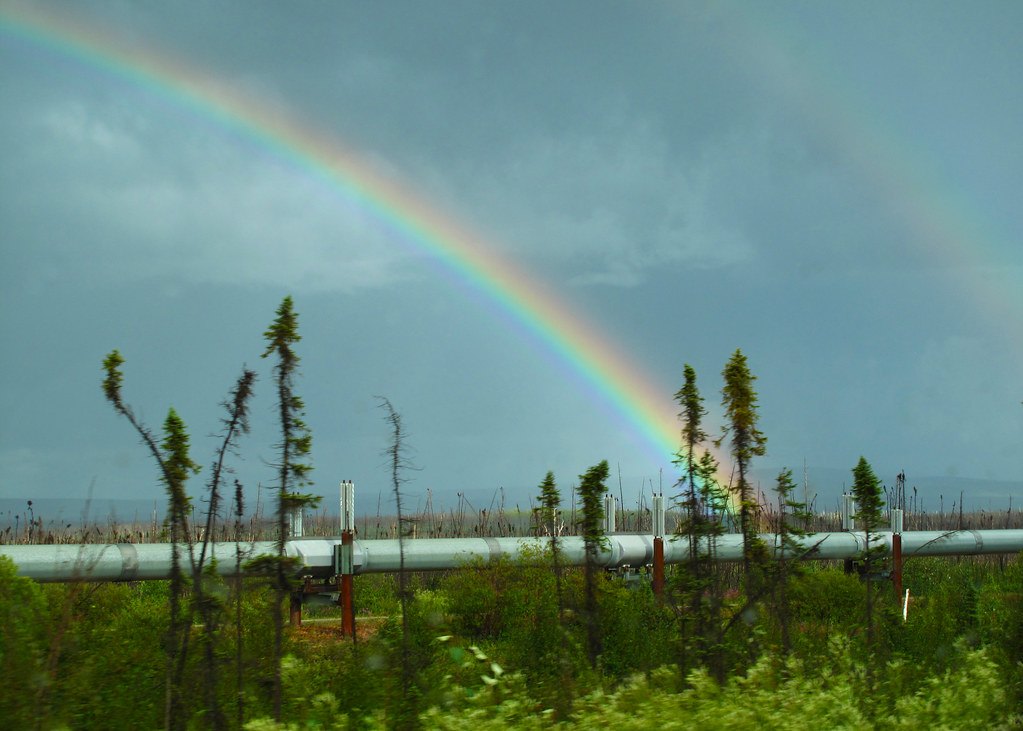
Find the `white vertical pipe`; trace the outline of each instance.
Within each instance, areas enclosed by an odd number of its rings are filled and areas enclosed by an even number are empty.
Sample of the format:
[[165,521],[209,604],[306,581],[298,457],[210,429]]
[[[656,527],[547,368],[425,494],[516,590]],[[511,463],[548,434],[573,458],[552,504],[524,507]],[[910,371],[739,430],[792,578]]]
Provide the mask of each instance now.
[[903,509],[892,509],[891,514],[891,532],[894,534],[903,534]]
[[855,522],[854,517],[856,510],[856,503],[854,497],[849,494],[843,494],[842,531],[851,531],[855,530]]
[[303,510],[301,506],[297,506],[292,509],[290,515],[290,537],[294,538],[303,536]]
[[354,485],[354,481],[342,481],[340,485],[340,510],[341,532],[355,531]]
[[616,532],[616,498],[610,494],[604,495],[604,530],[605,534],[611,534]]
[[663,537],[665,533],[665,523],[664,500],[663,494],[652,497],[652,530],[654,538]]

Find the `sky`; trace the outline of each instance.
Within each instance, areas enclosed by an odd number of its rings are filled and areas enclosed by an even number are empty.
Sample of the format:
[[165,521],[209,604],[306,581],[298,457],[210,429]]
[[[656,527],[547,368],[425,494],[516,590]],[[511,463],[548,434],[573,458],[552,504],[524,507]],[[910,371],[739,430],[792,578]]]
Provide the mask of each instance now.
[[[263,334],[287,294],[299,312],[301,372],[297,385],[313,435],[314,488],[333,507],[341,479],[355,481],[357,514],[391,511],[391,481],[383,454],[392,439],[378,397],[388,398],[403,418],[409,462],[406,506],[450,510],[464,497],[475,508],[527,506],[550,469],[566,497],[588,467],[608,459],[611,489],[629,505],[656,492],[673,493],[679,425],[674,400],[686,363],[695,369],[712,436],[721,434],[721,370],[738,349],[753,372],[767,454],[754,460],[756,483],[766,492],[784,467],[831,509],[862,454],[888,486],[901,471],[935,509],[962,498],[967,508],[1002,510],[1023,500],[1023,45],[1023,4],[1016,2],[486,2],[276,3],[0,2],[0,499],[163,500],[155,465],[131,428],[102,398],[102,357],[116,347],[124,358],[124,397],[156,432],[172,406],[189,426],[194,461],[211,464],[224,400],[244,365],[259,372],[251,426],[231,464],[253,502],[275,484],[275,401]],[[726,442],[719,451],[724,474],[732,469]],[[189,483],[199,500],[209,472]]]

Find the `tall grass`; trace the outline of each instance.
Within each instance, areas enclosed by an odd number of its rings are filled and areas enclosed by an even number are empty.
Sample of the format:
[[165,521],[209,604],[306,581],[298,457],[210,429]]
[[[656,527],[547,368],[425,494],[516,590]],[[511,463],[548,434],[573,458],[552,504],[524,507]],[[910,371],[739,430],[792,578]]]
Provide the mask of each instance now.
[[[168,540],[169,532],[155,510],[149,518],[124,521],[112,512],[105,519],[71,521],[61,517],[50,519],[34,511],[30,500],[22,512],[0,515],[0,544],[38,544],[160,543]],[[494,500],[485,508],[477,508],[460,494],[454,508],[435,507],[429,495],[425,505],[402,519],[411,529],[411,538],[515,537],[536,535],[539,525],[536,507],[505,506],[503,494],[495,493]],[[1023,509],[1009,507],[1000,511],[960,511],[957,501],[952,503],[949,510],[924,511],[910,500],[904,515],[904,530],[948,530],[1023,529]],[[398,522],[395,516],[381,513],[379,505],[376,514],[356,515],[356,536],[365,539],[392,539],[398,537]],[[651,510],[640,502],[636,509],[617,509],[616,533],[648,533],[651,529]],[[239,539],[245,542],[276,539],[275,521],[258,509],[242,523]],[[339,517],[322,508],[307,512],[303,522],[304,535],[314,537],[338,536]],[[841,531],[842,519],[840,510],[813,510],[809,528],[813,532]],[[233,522],[219,521],[213,524],[213,542],[232,542],[236,538]],[[766,505],[760,515],[759,530],[772,533],[777,528],[777,510],[765,500]],[[189,533],[201,542],[206,528],[205,515],[195,510],[189,519]],[[564,527],[563,535],[579,535],[573,510],[565,510],[559,515]],[[667,510],[666,515],[666,532],[671,535],[683,518],[679,510]],[[889,513],[885,511],[884,518],[887,525]]]

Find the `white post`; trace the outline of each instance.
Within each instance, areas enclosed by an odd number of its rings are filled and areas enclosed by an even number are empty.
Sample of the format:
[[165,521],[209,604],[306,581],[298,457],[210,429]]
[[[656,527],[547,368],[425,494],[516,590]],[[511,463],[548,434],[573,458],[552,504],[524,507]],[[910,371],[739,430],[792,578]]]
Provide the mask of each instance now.
[[664,500],[663,495],[655,495],[652,499],[652,530],[654,538],[660,538],[664,536],[665,530],[665,523]]
[[848,494],[843,494],[842,531],[851,531],[855,530],[855,524],[854,515],[856,511],[856,503],[852,495]]
[[613,534],[616,530],[616,498],[610,494],[604,495],[604,530],[605,534]]
[[301,506],[297,506],[292,509],[290,515],[290,533],[291,537],[303,537],[303,511]]
[[904,532],[903,523],[903,511],[900,509],[891,509],[891,530],[893,534],[900,534]]
[[340,510],[341,532],[354,531],[355,527],[354,496],[354,482],[346,480],[341,482],[340,487]]

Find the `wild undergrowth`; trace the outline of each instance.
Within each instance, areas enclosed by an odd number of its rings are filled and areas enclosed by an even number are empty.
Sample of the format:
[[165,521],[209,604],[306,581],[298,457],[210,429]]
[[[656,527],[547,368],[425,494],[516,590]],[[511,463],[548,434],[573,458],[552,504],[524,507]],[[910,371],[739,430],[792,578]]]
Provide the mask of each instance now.
[[[679,610],[651,593],[650,585],[607,574],[597,585],[603,653],[594,668],[588,660],[583,572],[565,571],[561,612],[554,601],[550,556],[540,551],[521,562],[469,563],[462,571],[409,576],[413,594],[403,628],[391,576],[360,577],[356,587],[359,637],[354,643],[328,621],[286,631],[282,665],[281,723],[273,722],[273,629],[267,608],[275,593],[258,581],[222,582],[208,590],[225,595],[242,591],[241,615],[224,614],[225,625],[243,627],[241,684],[234,672],[233,631],[224,631],[217,651],[220,717],[226,728],[270,729],[413,728],[587,728],[612,724],[617,727],[794,728],[812,722],[833,728],[1013,728],[1023,699],[1023,566],[1017,558],[1004,565],[941,558],[909,560],[904,577],[911,597],[906,616],[887,584],[878,586],[875,623],[881,641],[871,648],[864,645],[865,600],[860,578],[827,565],[810,565],[790,586],[792,650],[786,653],[767,601],[750,608],[737,592],[726,595],[721,615],[725,622],[738,618],[723,636],[726,678],[721,684],[699,663],[683,674],[677,663]],[[9,728],[154,728],[162,725],[168,615],[166,582],[42,585],[17,576],[10,561],[0,557],[0,714]],[[200,662],[192,660],[184,672],[184,701],[192,729],[209,727]],[[401,682],[406,657],[414,680],[406,691]],[[245,701],[240,724],[233,711],[239,698]],[[408,715],[408,694],[414,694],[416,713]]]

